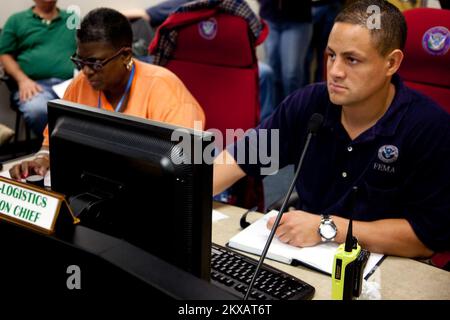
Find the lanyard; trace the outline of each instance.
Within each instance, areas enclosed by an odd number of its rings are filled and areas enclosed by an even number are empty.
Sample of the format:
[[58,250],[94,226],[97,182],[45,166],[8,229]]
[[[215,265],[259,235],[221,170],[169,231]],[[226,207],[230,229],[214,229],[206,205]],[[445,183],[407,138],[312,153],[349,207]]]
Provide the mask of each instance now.
[[[115,112],[119,112],[121,109],[123,103],[130,90],[134,76],[135,72],[135,65],[133,64],[131,73],[126,87],[125,91],[115,109]],[[101,92],[99,92],[98,101],[98,108],[101,108]]]

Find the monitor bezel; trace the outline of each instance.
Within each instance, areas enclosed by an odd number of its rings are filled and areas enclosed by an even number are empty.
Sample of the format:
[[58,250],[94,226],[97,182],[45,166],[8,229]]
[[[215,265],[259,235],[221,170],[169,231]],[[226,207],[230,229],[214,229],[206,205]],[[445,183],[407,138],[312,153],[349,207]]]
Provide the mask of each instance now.
[[[213,137],[212,133],[176,126],[169,124],[105,110],[58,99],[48,102],[49,138],[50,144],[50,153],[51,165],[55,160],[55,152],[52,148],[53,135],[58,119],[69,116],[83,119],[85,118],[109,125],[126,126],[130,128],[135,128],[144,132],[149,130],[152,132],[168,139],[168,135],[175,130],[182,128],[186,132],[194,139],[198,139],[204,142],[211,143]],[[192,239],[196,246],[200,242],[199,252],[195,252],[196,259],[202,259],[192,267],[194,269],[188,271],[201,278],[209,281],[210,271],[211,226],[212,222],[210,217],[209,221],[201,220],[202,239]],[[205,180],[211,180],[211,185],[203,184],[200,192],[205,192],[211,196],[209,202],[204,201],[199,205],[204,212],[209,211],[212,215],[212,165],[210,165],[210,177]],[[54,179],[54,175],[52,175],[52,180]]]

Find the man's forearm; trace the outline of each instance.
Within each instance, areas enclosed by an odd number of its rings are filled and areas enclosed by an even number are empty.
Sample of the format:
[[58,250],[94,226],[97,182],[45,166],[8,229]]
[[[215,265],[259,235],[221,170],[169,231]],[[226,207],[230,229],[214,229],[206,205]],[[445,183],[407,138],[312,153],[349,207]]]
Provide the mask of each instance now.
[[[407,257],[429,257],[434,253],[422,243],[416,235],[409,222],[405,219],[384,219],[370,222],[357,221],[353,221],[353,234],[358,240],[361,246],[369,251],[391,255]],[[341,217],[333,216],[333,220],[337,226],[338,230],[336,238],[336,242],[341,243],[345,242],[349,220]]]
[[3,65],[7,74],[11,76],[16,82],[20,82],[24,80],[28,79],[28,77],[22,70],[19,65],[16,61],[11,55],[7,54],[2,54],[4,55],[0,55],[0,61]]
[[238,180],[245,176],[245,174],[239,166],[231,155],[225,150],[217,156],[214,162],[213,183],[213,194],[215,195],[223,191],[229,187],[233,184]]

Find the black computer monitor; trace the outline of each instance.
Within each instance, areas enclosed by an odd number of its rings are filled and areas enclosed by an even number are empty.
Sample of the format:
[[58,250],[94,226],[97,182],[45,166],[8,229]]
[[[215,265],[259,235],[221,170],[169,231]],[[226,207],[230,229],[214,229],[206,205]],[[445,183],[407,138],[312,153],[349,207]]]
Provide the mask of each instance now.
[[[205,162],[201,156],[212,140],[211,134],[178,127],[144,119],[84,106],[61,100],[54,100],[48,103],[51,173],[51,189],[66,196],[72,208],[84,225],[125,240],[207,281],[210,273],[212,202],[212,165]],[[200,156],[201,161],[192,159],[195,150]]]

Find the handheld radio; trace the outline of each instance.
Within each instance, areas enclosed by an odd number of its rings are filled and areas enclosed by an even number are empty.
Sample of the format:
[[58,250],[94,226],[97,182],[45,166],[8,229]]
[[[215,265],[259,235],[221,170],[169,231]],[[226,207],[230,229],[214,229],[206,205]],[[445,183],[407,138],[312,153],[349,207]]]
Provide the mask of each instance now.
[[[339,246],[335,255],[333,263],[332,282],[332,300],[352,300],[360,296],[362,286],[363,272],[370,254],[367,250],[361,248],[356,239],[352,233],[352,217],[350,219],[345,243]],[[358,188],[354,187],[354,198]]]

